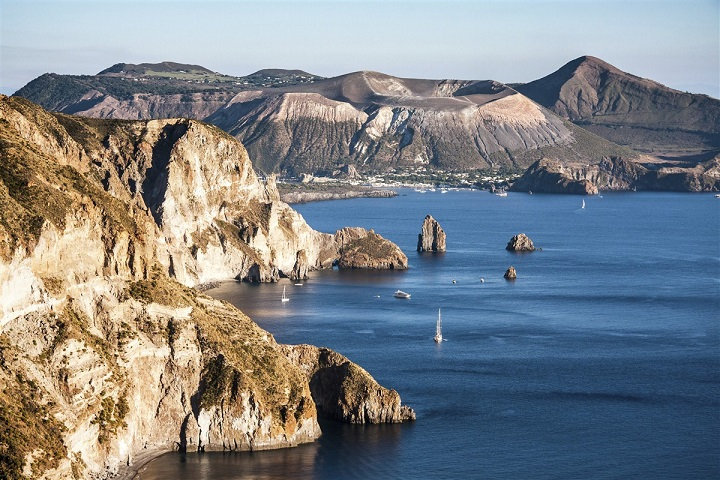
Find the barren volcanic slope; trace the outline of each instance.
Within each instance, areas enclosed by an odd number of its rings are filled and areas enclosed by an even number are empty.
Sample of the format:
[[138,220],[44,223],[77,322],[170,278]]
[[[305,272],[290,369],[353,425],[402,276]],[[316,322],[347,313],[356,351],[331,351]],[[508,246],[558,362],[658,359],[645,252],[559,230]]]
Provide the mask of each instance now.
[[298,71],[265,70],[241,79],[209,73],[201,67],[165,63],[156,65],[117,65],[93,77],[75,77],[47,74],[33,81],[17,93],[54,110],[104,118],[153,118],[169,116],[204,118],[229,132],[244,143],[255,160],[255,165],[267,171],[316,172],[333,169],[344,163],[356,164],[361,171],[382,170],[394,165],[429,165],[446,169],[467,170],[501,166],[523,168],[542,157],[544,148],[559,148],[575,160],[596,160],[596,156],[619,154],[610,143],[595,142],[591,158],[576,154],[579,150],[571,147],[577,140],[574,129],[553,114],[503,84],[492,81],[427,80],[397,78],[375,72],[357,72],[326,80]]
[[[539,160],[568,168],[567,175],[592,181],[599,188],[714,189],[715,180],[709,177],[699,181],[660,182],[651,179],[651,174],[630,182],[614,177],[615,166],[597,175],[579,170],[588,166],[643,163],[646,171],[659,171],[660,167],[692,167],[692,176],[715,172],[713,156],[720,148],[720,101],[705,96],[682,93],[623,72],[597,58],[581,57],[545,78],[514,88],[494,81],[402,79],[367,70],[326,79],[296,70],[262,70],[246,77],[228,77],[197,66],[170,63],[133,65],[118,64],[94,76],[42,75],[17,93],[51,109],[94,117],[138,119],[179,116],[206,119],[245,143],[256,167],[268,172],[298,173],[325,173],[349,163],[361,172],[381,172],[396,166],[416,166],[465,171],[499,167],[524,169]],[[650,154],[640,159],[636,149]],[[671,172],[680,178],[684,172]]]
[[310,82],[323,78],[298,70],[262,70],[244,77],[236,77],[217,73],[203,67],[172,62],[163,62],[155,64],[116,64],[94,75],[61,75],[49,73],[36,78],[18,91],[16,95],[25,97],[49,110],[98,118],[135,119],[148,119],[178,117],[202,119],[223,105],[239,91],[274,86]]
[[655,156],[709,158],[720,150],[720,101],[707,96],[677,91],[653,81],[624,72],[595,57],[583,56],[568,63],[552,74],[524,85],[515,85],[516,89],[561,116],[609,140]]
[[396,165],[431,165],[446,169],[474,169],[501,166],[525,167],[524,161],[512,154],[547,146],[566,145],[573,142],[572,132],[558,118],[502,84],[490,81],[424,80],[397,78],[375,72],[357,72],[307,85],[241,93],[207,119],[245,142],[250,152],[263,162],[261,168],[294,172],[314,172],[332,169],[343,163],[353,163],[361,170],[381,171]]

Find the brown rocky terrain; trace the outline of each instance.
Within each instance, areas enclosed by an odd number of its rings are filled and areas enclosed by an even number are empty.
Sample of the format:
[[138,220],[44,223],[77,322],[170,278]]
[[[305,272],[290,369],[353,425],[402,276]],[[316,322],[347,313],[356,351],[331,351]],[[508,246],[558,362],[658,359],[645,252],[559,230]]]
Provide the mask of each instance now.
[[[582,170],[589,165],[604,177],[596,186],[612,185],[613,190],[627,182],[625,178],[610,178],[614,169],[604,170],[601,164],[614,157],[652,172],[635,189],[683,190],[713,190],[712,169],[702,165],[720,153],[720,101],[706,96],[680,92],[622,71],[598,58],[584,56],[572,61],[550,75],[530,83],[507,85],[490,80],[429,80],[398,78],[376,72],[363,71],[326,79],[300,71],[264,70],[242,78],[222,75],[197,66],[176,64],[118,64],[94,76],[43,75],[16,92],[50,109],[92,117],[138,119],[182,116],[207,120],[244,142],[259,170],[292,175],[306,173],[331,175],[343,166],[361,174],[419,167],[448,171],[505,170],[518,171],[533,167],[527,174],[542,177],[522,184],[536,184],[536,191],[587,193]],[[541,160],[567,169],[561,174],[538,167]]]
[[361,170],[382,171],[392,166],[430,165],[446,169],[474,169],[516,165],[510,152],[571,143],[572,135],[557,118],[508,87],[493,81],[424,80],[397,78],[380,73],[363,71],[318,81],[308,85],[243,92],[206,119],[244,141],[264,170],[294,173],[332,171],[337,164],[351,163]]
[[[279,200],[273,181],[260,182],[241,143],[218,129],[193,120],[118,121],[92,120],[49,113],[22,98],[0,97],[0,392],[0,478],[100,478],[133,466],[135,459],[174,450],[229,450],[277,448],[314,440],[320,433],[309,381],[272,337],[234,307],[198,293],[189,287],[210,280],[235,277],[267,282],[282,276],[303,277],[313,269],[327,267],[339,260],[347,233],[323,234],[312,230],[297,213]],[[380,251],[397,247],[373,233],[356,228],[354,239],[371,238]],[[380,412],[393,407],[373,398],[366,401]],[[389,418],[380,413],[369,420]]]
[[606,139],[644,153],[672,158],[689,156],[707,158],[720,150],[720,100],[703,95],[674,90],[656,82],[627,73],[595,57],[583,56],[574,60],[547,76],[524,85],[516,85],[515,89],[561,116]]
[[543,159],[534,164],[518,179],[512,184],[511,191],[531,191],[537,193],[566,193],[586,195],[596,194],[601,191],[653,190],[687,192],[720,191],[720,156],[691,167],[657,167],[657,165],[632,162],[621,157],[603,158],[600,162],[593,164],[563,164],[557,160]]
[[331,350],[310,345],[286,345],[281,348],[286,356],[305,373],[308,379],[313,399],[320,413],[330,418],[334,418],[350,423],[399,423],[415,419],[415,414],[412,409],[401,404],[400,398],[396,391],[387,389],[381,386],[363,369],[350,361],[345,357]]

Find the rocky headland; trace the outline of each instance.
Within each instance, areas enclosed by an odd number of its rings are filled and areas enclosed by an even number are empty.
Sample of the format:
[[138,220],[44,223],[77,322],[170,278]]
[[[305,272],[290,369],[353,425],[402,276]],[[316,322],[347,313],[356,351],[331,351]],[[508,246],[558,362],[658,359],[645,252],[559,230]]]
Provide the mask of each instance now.
[[329,185],[321,184],[290,184],[284,183],[278,185],[281,200],[286,203],[291,204],[307,203],[316,201],[335,200],[358,198],[389,198],[397,196],[397,192],[392,190],[363,187],[346,184],[340,184],[334,183]]
[[408,260],[406,256],[398,246],[388,241],[371,230],[354,227],[339,230],[334,237],[335,243],[339,247],[340,256],[336,263],[339,269],[367,269],[400,270],[408,269]]
[[351,423],[399,423],[415,419],[415,412],[410,408],[403,405],[397,392],[380,386],[366,371],[340,354],[331,350],[310,345],[282,346],[285,356],[303,371],[308,379],[312,396],[318,411],[325,416]]
[[424,219],[418,238],[417,251],[420,252],[446,252],[446,235],[439,223],[429,213]]
[[588,164],[562,163],[554,160],[544,159],[538,161],[528,168],[522,176],[514,182],[510,189],[514,191],[541,193],[564,193],[584,195],[593,195],[603,191],[667,191],[690,192],[720,191],[720,155],[691,167],[674,165],[666,166],[646,158],[649,163],[637,163],[621,157],[605,157],[596,163]]
[[[232,306],[199,293],[191,286],[220,279],[236,278],[254,281],[274,281],[281,277],[302,278],[313,270],[339,263],[353,242],[365,245],[363,262],[350,263],[367,268],[389,268],[385,253],[398,247],[373,232],[362,229],[326,234],[311,229],[297,213],[280,200],[273,180],[260,182],[241,143],[218,129],[194,120],[113,121],[84,119],[49,113],[22,98],[0,97],[0,354],[0,476],[56,479],[109,477],[133,464],[136,457],[147,458],[171,450],[231,450],[277,448],[314,440],[320,433],[316,407],[307,375],[269,334]],[[363,398],[364,390],[355,396],[365,407],[365,421],[396,421],[384,412],[398,408],[394,396]]]

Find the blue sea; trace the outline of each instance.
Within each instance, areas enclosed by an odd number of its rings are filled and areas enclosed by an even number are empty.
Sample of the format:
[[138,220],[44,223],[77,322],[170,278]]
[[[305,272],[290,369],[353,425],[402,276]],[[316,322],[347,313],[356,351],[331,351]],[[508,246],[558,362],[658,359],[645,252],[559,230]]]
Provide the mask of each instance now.
[[[147,465],[140,479],[549,479],[720,479],[720,201],[707,194],[615,193],[585,198],[586,208],[581,209],[581,196],[510,194],[505,199],[482,191],[418,192],[403,189],[397,198],[330,201],[295,206],[313,228],[330,233],[343,226],[366,226],[397,243],[409,257],[410,268],[405,272],[318,271],[300,287],[288,282],[256,286],[229,281],[208,293],[238,306],[283,343],[307,343],[330,347],[366,368],[381,384],[396,389],[417,414],[417,422],[399,425],[355,426],[323,421],[323,437],[315,443],[285,450],[226,454],[167,454]],[[448,234],[446,254],[416,254],[417,237],[425,214],[433,214]],[[542,249],[529,254],[514,254],[504,248],[510,237],[523,231]],[[444,343],[433,342],[438,308],[442,308]],[[512,264],[518,271],[516,282],[503,280],[503,273]],[[392,298],[397,288],[412,294],[410,301]],[[291,301],[279,302],[284,285]]]

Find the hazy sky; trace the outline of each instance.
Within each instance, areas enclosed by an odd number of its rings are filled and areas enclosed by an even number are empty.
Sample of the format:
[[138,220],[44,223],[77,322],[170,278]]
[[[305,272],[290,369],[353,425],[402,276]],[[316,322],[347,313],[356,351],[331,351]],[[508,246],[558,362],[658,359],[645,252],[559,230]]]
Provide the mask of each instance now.
[[11,93],[44,72],[93,74],[113,64],[171,61],[198,64],[223,73],[241,75],[263,68],[298,68],[327,77],[358,70],[375,70],[398,76],[433,78],[492,79],[504,82],[525,82],[544,76],[572,59],[585,54],[597,56],[625,71],[656,80],[674,88],[720,97],[720,0],[562,0],[558,1],[530,0],[361,1],[353,0],[225,1],[119,0],[0,0],[0,93]]

